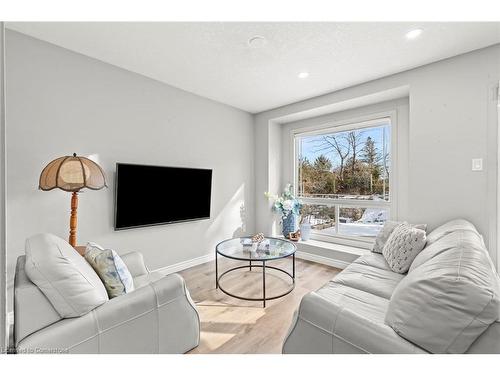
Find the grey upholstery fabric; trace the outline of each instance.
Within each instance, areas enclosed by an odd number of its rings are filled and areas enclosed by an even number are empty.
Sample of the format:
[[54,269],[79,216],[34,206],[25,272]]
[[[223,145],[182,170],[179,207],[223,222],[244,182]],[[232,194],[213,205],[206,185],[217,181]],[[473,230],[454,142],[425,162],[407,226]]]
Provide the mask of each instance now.
[[[324,287],[303,297],[298,310],[294,313],[289,331],[283,344],[282,353],[416,353],[439,352],[500,353],[500,323],[498,307],[493,303],[477,315],[485,324],[473,318],[464,330],[460,323],[466,309],[478,311],[478,307],[483,301],[482,296],[496,289],[499,280],[479,235],[471,224],[455,221],[434,233],[433,243],[422,251],[418,263],[406,276],[392,272],[381,254],[369,253],[358,258]],[[440,257],[447,249],[462,254],[460,276],[453,279],[462,281],[479,278],[478,288],[446,282],[440,287],[450,292],[450,296],[440,296],[430,303],[420,295],[429,285],[426,280],[422,281],[421,290],[403,292],[403,286],[421,271],[435,281],[458,261],[454,256],[445,263],[436,263],[432,266],[433,259]],[[419,307],[406,327],[397,326],[399,335],[386,321],[393,302],[402,297]],[[404,333],[418,325],[421,319],[423,323],[418,332],[419,337],[412,338]],[[436,321],[430,322],[428,317],[420,315],[436,309],[440,312],[433,316]],[[443,350],[443,343],[451,341],[447,350]],[[474,249],[469,251],[460,250],[469,248],[472,242]],[[481,245],[481,251],[473,250]],[[445,306],[436,306],[441,301]],[[426,339],[430,345],[422,344]],[[465,237],[469,242],[461,241]],[[475,295],[469,295],[473,289]]]
[[420,346],[434,353],[464,353],[479,336],[495,321],[499,319],[500,299],[500,282],[487,251],[479,240],[477,235],[469,231],[460,231],[454,236],[444,236],[439,241],[455,241],[454,245],[432,257],[417,267],[404,278],[394,292],[387,312],[386,323],[402,336]]
[[426,242],[426,236],[425,231],[411,227],[408,223],[402,223],[393,230],[383,249],[383,255],[390,267],[393,271],[402,274],[407,272],[414,259],[424,247]]
[[41,233],[31,236],[26,240],[25,249],[26,256],[25,271],[31,281],[38,287],[51,303],[61,317],[69,318],[82,316],[98,306],[108,301],[108,295],[102,281],[92,268],[78,252],[66,241],[49,233]]
[[453,231],[447,229],[448,225],[445,224],[429,234],[425,248],[416,256],[410,267],[409,272],[410,272],[419,266],[423,264],[435,256],[456,247],[465,233],[469,236],[477,237],[477,243],[484,247],[484,245],[482,237],[469,222],[455,223],[453,226]]
[[295,314],[288,334],[283,345],[282,353],[336,353],[340,354],[349,353],[426,353],[423,350],[397,335],[391,328],[384,323],[384,318],[388,303],[387,299],[372,294],[352,287],[339,284],[333,280],[316,292],[309,293],[302,299],[299,309]]
[[120,255],[122,259],[127,266],[131,275],[135,278],[138,276],[145,275],[149,273],[148,269],[145,265],[142,253],[134,251],[121,255]]
[[496,354],[500,353],[500,319],[489,326],[473,343],[468,350],[467,353],[476,354]]
[[480,236],[476,229],[474,225],[468,221],[463,219],[456,219],[445,223],[437,228],[427,235],[427,246],[431,245],[445,236],[451,233],[459,231],[469,231],[474,233]]
[[14,313],[15,319],[14,332],[14,336],[16,344],[29,335],[60,320],[60,316],[49,301],[37,286],[30,281],[25,272],[25,256],[20,256],[17,260],[14,285]]
[[390,299],[392,294],[398,283],[402,280],[404,276],[395,272],[357,263],[353,263],[342,272],[335,278],[335,284],[349,286],[358,290],[367,292],[374,295],[388,299]]
[[[55,311],[50,304],[44,304],[24,298],[24,293],[18,293],[19,286],[39,289],[25,277],[22,267],[23,257],[19,257],[16,278],[17,282],[15,293],[15,317],[16,347],[18,353],[49,353],[53,352],[74,353],[184,353],[198,345],[200,326],[198,313],[182,278],[176,274],[165,276],[158,273],[149,273],[143,263],[142,255],[135,253],[121,256],[133,275],[136,288],[133,292],[114,298],[81,317],[69,319],[56,318],[51,312]],[[35,315],[34,311],[46,317],[36,324],[29,323],[29,317]]]
[[357,258],[353,263],[354,264],[366,265],[369,266],[389,271],[393,272],[392,271],[386,261],[382,254],[374,253],[368,253],[364,255]]

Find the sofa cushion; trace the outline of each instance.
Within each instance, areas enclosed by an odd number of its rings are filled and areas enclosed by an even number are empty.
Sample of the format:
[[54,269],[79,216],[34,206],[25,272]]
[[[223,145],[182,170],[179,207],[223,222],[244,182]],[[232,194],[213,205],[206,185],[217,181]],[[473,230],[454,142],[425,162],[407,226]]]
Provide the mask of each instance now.
[[426,241],[426,236],[425,231],[415,228],[406,223],[402,223],[395,228],[383,248],[383,255],[390,267],[393,271],[401,274],[406,273],[417,254],[424,248]]
[[130,292],[134,290],[134,285],[132,276],[130,272],[119,255],[113,249],[105,249],[97,244],[92,242],[89,242],[86,247],[85,254],[85,258],[101,279],[106,289],[110,299]]
[[298,312],[293,320],[291,329],[283,345],[283,353],[305,354],[332,353],[340,354],[359,353],[379,353],[383,354],[396,353],[426,353],[425,351],[397,335],[392,328],[383,322],[389,300],[357,289],[331,282],[316,292],[307,293],[302,299]]
[[389,266],[382,254],[374,253],[375,252],[370,252],[368,253],[363,255],[359,257],[352,263],[357,264],[365,265],[385,270],[392,271]]
[[16,345],[27,336],[56,322],[62,319],[61,317],[47,298],[37,286],[31,282],[25,272],[26,256],[19,256],[17,262],[14,283],[14,336]]
[[333,280],[315,292],[317,294],[334,304],[341,307],[343,309],[347,309],[352,311],[366,319],[377,323],[384,324],[384,318],[386,314],[389,302],[387,299],[377,296],[365,291],[338,283]]
[[462,219],[455,219],[457,220],[452,220],[440,226],[432,231],[427,235],[427,239],[426,246],[429,246],[445,236],[456,231],[470,231],[476,233],[478,233],[474,225],[466,220]]
[[411,265],[409,271],[410,272],[434,257],[448,250],[459,247],[461,243],[465,242],[474,246],[482,246],[482,238],[478,232],[467,230],[468,231],[459,230],[448,233],[438,240],[428,245],[416,256]]
[[[393,231],[396,227],[405,222],[391,221],[386,221],[381,229],[377,235],[371,252],[382,254],[383,248],[389,237]],[[413,224],[412,227],[423,230],[425,232],[427,228],[427,224]]]
[[78,317],[87,313],[108,300],[108,295],[101,281],[92,268],[78,252],[64,240],[52,234],[37,234],[27,239],[25,248],[26,258],[25,271],[31,281],[38,287],[51,303],[62,318]]
[[440,252],[412,270],[397,286],[391,298],[385,321],[400,335],[432,353],[464,353],[469,347],[489,326],[493,322],[499,318],[500,298],[500,282],[486,249],[477,240],[473,241],[465,232],[459,232],[460,237],[455,246]]
[[382,298],[390,299],[393,292],[396,287],[403,278],[403,275],[387,270],[357,263],[352,263],[332,280],[330,283],[334,283],[354,288],[369,293]]

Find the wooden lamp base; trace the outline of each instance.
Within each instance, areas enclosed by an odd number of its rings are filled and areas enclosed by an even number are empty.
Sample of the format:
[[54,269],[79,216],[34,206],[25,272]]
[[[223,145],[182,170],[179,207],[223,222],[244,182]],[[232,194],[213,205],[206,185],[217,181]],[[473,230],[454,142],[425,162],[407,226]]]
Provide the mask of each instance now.
[[76,246],[76,242],[77,238],[76,239],[77,229],[77,218],[78,196],[78,192],[74,192],[72,193],[71,202],[71,206],[70,227],[69,244],[74,247]]

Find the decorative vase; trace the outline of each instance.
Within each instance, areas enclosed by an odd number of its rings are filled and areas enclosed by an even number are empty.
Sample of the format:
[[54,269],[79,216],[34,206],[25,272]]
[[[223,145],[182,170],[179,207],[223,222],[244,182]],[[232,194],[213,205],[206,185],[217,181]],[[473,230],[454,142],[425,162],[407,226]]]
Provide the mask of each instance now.
[[303,223],[300,225],[301,239],[304,241],[308,241],[310,237],[311,229],[311,224],[309,223]]
[[294,232],[298,229],[297,226],[297,215],[295,215],[291,212],[289,212],[288,215],[282,217],[283,227],[282,233],[286,239],[287,238],[288,238],[289,233]]

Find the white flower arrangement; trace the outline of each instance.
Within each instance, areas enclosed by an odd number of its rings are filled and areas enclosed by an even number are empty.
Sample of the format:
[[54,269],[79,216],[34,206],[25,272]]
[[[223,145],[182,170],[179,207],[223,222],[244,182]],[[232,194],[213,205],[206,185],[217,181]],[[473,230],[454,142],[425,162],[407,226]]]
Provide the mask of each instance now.
[[273,207],[273,211],[277,212],[283,217],[285,217],[292,213],[295,215],[299,215],[302,204],[300,200],[293,195],[293,190],[291,184],[287,184],[281,196],[276,195],[266,192],[265,195],[268,199],[274,199]]

